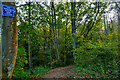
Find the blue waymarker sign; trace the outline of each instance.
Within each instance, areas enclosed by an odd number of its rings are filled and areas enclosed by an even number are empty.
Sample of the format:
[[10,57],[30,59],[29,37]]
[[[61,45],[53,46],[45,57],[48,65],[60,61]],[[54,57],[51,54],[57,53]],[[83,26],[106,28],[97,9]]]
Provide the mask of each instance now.
[[14,17],[14,15],[16,12],[16,7],[6,5],[2,5],[2,14],[3,16],[7,16]]

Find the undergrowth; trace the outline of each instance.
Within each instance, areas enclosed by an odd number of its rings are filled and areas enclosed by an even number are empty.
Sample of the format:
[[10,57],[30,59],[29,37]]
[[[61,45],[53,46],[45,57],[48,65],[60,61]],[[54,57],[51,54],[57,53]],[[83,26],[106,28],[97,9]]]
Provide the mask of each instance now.
[[118,43],[116,42],[106,42],[108,43],[104,42],[84,42],[86,43],[82,43],[80,47],[75,50],[76,52],[77,60],[75,61],[76,65],[72,70],[71,74],[72,73],[69,77],[76,78],[119,78],[120,72],[120,67],[119,69],[120,64],[120,60],[119,58],[120,54],[118,52]]
[[28,78],[26,79],[35,78],[36,77],[44,74],[50,70],[52,69],[50,68],[41,66],[37,66],[39,67],[36,67],[32,69],[31,68],[32,74],[30,71],[30,69],[26,70],[22,69],[24,70],[21,70],[17,71],[19,70],[15,71],[14,70],[13,77],[12,79],[23,79]]

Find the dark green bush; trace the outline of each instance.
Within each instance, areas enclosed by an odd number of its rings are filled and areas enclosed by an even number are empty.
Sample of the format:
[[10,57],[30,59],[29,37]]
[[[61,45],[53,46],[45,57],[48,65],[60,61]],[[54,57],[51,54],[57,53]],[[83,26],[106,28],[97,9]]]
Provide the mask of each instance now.
[[99,73],[99,74],[103,76],[101,77],[116,77],[114,78],[118,77],[119,73],[119,65],[120,61],[118,57],[119,56],[118,49],[117,44],[118,46],[118,42],[107,42],[109,43],[103,42],[90,42],[92,41],[87,42],[82,43],[82,45],[78,48],[74,51],[76,51],[77,61],[75,62],[79,68],[80,71],[81,69],[83,73],[83,69],[85,69],[84,72],[88,72],[89,74],[89,72],[93,74],[95,73]]
[[[27,58],[27,53],[25,52],[25,48],[21,47],[23,48],[18,48],[17,60],[16,61],[15,68],[13,73],[13,77],[18,77],[20,73],[22,76],[21,72],[25,71],[24,70],[25,63],[26,65],[28,63]],[[23,73],[23,75],[24,75],[24,74]]]

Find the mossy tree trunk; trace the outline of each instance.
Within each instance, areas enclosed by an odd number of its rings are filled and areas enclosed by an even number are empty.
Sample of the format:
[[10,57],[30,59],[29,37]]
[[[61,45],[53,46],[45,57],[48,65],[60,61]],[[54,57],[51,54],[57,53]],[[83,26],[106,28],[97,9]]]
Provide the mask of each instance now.
[[[17,25],[17,15],[16,13],[14,17],[3,16],[3,20],[2,31],[2,44],[3,42],[2,48],[3,46],[2,53],[2,78],[11,78],[12,76],[15,65],[17,54],[18,40]],[[15,3],[13,2],[3,2],[5,3],[1,3],[3,4],[11,6],[15,6]]]
[[[2,45],[1,40],[1,33],[2,29],[1,31],[2,25],[2,10],[0,10],[0,76],[0,80],[1,80],[2,76],[2,50],[1,43]],[[1,5],[2,4],[1,0],[0,1],[0,9],[1,9],[2,6]]]

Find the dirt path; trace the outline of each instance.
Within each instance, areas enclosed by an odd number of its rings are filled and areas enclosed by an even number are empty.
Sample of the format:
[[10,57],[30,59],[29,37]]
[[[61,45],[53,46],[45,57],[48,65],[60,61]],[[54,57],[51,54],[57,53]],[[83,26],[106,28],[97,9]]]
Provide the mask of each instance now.
[[70,66],[57,68],[52,70],[48,72],[42,76],[38,77],[41,78],[64,78],[70,73],[71,67],[72,69],[74,65],[72,65]]

